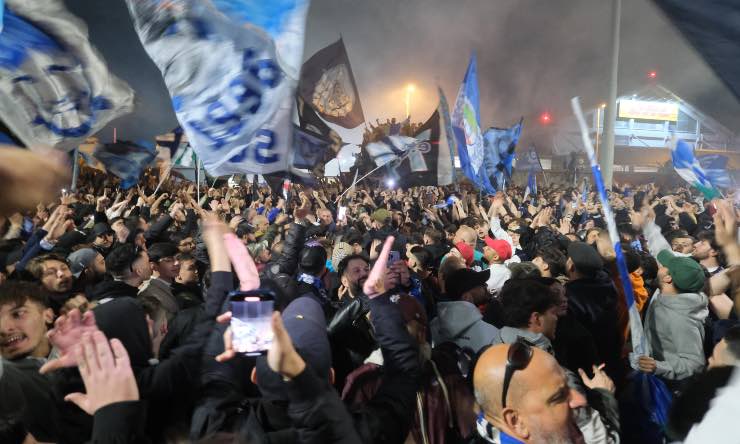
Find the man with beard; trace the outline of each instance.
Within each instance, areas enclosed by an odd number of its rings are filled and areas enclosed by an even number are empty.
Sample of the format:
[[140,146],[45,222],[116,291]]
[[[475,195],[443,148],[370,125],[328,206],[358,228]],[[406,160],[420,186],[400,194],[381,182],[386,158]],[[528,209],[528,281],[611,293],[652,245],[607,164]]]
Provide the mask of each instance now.
[[362,296],[362,288],[369,274],[370,269],[367,257],[361,254],[353,254],[347,256],[340,261],[337,268],[337,273],[340,278],[341,284],[337,291],[338,299],[346,305],[356,298]]
[[551,355],[539,349],[519,342],[509,345],[502,344],[490,347],[482,354],[475,367],[473,380],[476,400],[481,410],[478,415],[477,424],[478,435],[474,443],[568,444],[585,442],[574,420],[573,410],[586,405],[586,399],[579,393],[569,387],[565,373]]

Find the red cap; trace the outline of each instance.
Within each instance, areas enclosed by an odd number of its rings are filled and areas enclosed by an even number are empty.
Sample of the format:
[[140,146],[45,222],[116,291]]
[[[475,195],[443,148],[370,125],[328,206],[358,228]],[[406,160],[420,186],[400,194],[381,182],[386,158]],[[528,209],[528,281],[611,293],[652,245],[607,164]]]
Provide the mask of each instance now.
[[493,239],[487,236],[484,240],[487,246],[494,250],[498,255],[500,260],[504,261],[510,259],[512,255],[512,251],[511,246],[507,241],[500,239]]
[[473,263],[474,257],[474,251],[472,247],[463,242],[458,242],[455,247],[461,254],[466,262],[466,265],[469,266]]

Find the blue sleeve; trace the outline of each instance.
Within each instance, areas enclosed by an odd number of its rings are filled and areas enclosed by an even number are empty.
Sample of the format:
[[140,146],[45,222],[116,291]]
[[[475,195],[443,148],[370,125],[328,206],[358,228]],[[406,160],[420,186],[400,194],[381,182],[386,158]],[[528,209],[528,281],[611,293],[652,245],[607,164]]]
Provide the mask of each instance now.
[[281,211],[279,208],[272,208],[269,212],[267,216],[268,221],[271,225],[273,223]]
[[40,242],[48,233],[42,229],[37,229],[31,236],[28,240],[23,250],[23,254],[21,259],[16,266],[16,270],[23,271],[30,260],[39,255],[41,251]]

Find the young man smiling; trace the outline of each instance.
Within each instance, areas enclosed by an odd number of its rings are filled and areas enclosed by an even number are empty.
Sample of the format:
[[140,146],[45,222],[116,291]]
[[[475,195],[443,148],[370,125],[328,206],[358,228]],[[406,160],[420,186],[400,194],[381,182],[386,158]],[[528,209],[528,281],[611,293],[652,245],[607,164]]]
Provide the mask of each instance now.
[[49,325],[53,324],[54,316],[52,309],[48,307],[48,302],[44,292],[39,285],[22,281],[8,281],[0,286],[0,355],[5,359],[13,361],[29,357],[41,359],[46,359],[50,351],[50,345],[46,335]]

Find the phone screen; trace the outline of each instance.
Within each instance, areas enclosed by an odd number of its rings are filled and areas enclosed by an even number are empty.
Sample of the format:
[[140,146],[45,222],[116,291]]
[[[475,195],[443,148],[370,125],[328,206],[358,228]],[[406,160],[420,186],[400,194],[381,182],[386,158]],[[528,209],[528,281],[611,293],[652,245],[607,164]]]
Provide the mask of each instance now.
[[346,217],[347,207],[343,206],[338,207],[337,220],[341,221],[345,219]]
[[400,253],[397,251],[390,251],[388,261],[388,265],[390,265],[400,260]]
[[275,295],[269,290],[256,290],[248,292],[233,292],[229,295],[232,314],[231,322],[233,347],[236,352],[248,355],[260,355],[266,353],[273,340],[273,334],[271,326],[271,319],[274,308]]

